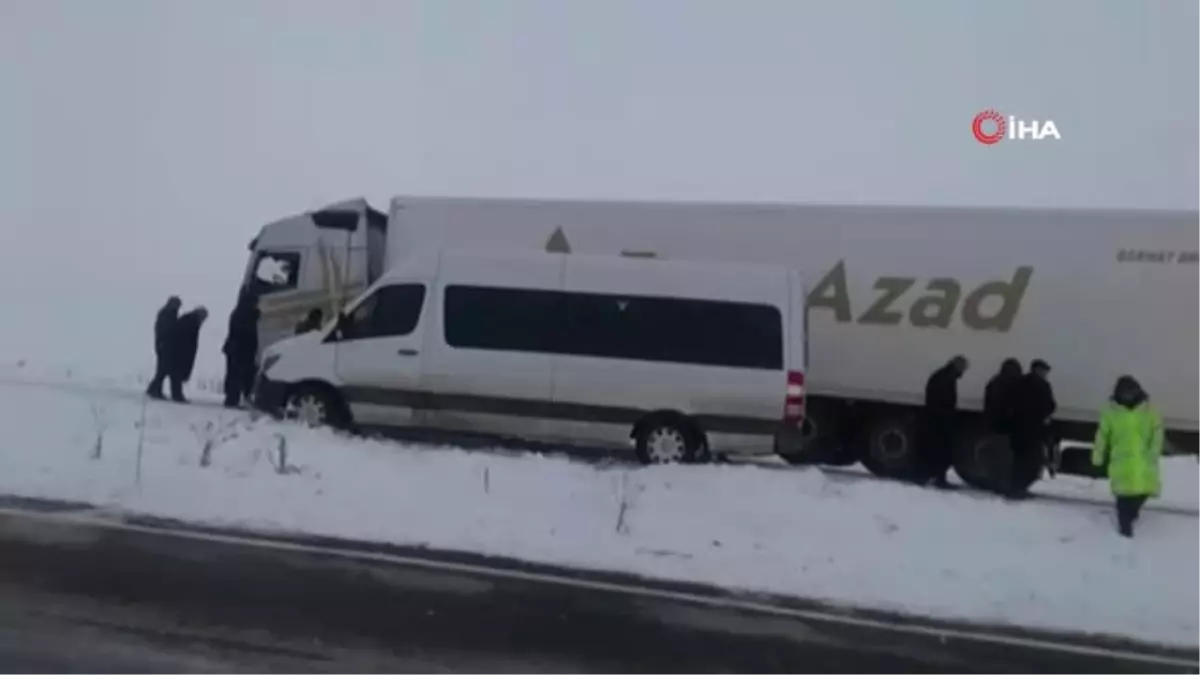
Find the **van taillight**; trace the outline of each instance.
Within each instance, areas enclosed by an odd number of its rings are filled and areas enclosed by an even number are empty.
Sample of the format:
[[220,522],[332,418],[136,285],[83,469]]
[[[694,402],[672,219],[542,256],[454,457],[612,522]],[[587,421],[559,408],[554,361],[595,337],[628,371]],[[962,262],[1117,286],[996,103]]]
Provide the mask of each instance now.
[[805,411],[805,380],[803,372],[795,371],[789,371],[787,375],[787,385],[784,410],[784,422],[790,424],[799,424],[803,422]]

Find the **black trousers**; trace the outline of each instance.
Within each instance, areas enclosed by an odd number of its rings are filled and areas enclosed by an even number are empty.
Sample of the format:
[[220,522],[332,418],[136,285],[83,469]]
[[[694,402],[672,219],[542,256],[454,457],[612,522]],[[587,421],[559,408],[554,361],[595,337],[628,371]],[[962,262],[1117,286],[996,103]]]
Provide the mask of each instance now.
[[160,355],[156,359],[156,368],[154,376],[148,386],[146,391],[147,395],[161,398],[163,394],[163,385],[165,380],[170,380],[170,389],[172,398],[177,399],[182,398],[182,381],[171,373],[169,365],[164,357]]
[[162,389],[164,381],[168,374],[168,371],[163,358],[159,357],[156,361],[156,369],[153,377],[147,388],[147,394],[158,396],[162,396]]
[[1134,522],[1138,519],[1142,507],[1149,498],[1145,495],[1139,495],[1137,496],[1120,496],[1116,497],[1116,507],[1118,519],[1118,525],[1120,533],[1124,536],[1132,536]]
[[248,358],[240,354],[226,355],[226,371],[224,383],[225,403],[229,405],[238,405],[243,398],[249,398],[252,392],[256,368],[255,360],[252,356]]
[[948,471],[954,464],[956,433],[956,418],[943,415],[925,415],[919,436],[918,461],[918,479],[941,481],[946,479]]
[[1012,461],[1008,483],[1006,489],[1009,494],[1018,495],[1026,493],[1033,484],[1041,477],[1041,473],[1044,463],[1044,444],[1047,437],[1039,430],[1019,430],[1009,435],[1010,445],[1012,452]]

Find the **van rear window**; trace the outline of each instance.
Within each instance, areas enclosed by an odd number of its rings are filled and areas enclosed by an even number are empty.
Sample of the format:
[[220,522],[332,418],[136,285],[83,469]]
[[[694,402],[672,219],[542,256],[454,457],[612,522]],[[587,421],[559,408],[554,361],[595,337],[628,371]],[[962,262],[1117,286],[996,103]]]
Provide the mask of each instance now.
[[456,348],[545,353],[772,370],[783,370],[783,320],[778,308],[769,305],[711,300],[452,285],[445,289],[444,331],[447,344]]

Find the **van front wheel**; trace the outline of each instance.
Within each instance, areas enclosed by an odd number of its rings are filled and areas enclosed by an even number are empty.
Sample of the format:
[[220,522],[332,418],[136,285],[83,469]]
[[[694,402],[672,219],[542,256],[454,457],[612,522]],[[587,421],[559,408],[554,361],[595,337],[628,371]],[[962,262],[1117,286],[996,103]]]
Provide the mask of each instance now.
[[324,387],[305,385],[299,387],[288,397],[284,410],[285,419],[297,420],[310,427],[325,426],[342,427],[345,423],[342,404],[336,393]]
[[651,418],[640,423],[635,431],[637,458],[644,464],[665,464],[694,462],[701,444],[699,434],[681,419],[666,416],[658,418]]

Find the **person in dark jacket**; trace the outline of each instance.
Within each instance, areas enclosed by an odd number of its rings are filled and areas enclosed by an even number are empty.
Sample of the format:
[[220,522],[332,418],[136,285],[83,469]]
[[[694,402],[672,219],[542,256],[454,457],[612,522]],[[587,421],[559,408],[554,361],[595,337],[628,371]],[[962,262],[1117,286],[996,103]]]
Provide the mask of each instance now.
[[177,402],[186,403],[187,399],[183,396],[183,385],[190,379],[194,366],[198,348],[199,332],[208,315],[207,309],[202,306],[179,316],[175,323],[171,340],[169,374],[171,381],[171,399]]
[[320,329],[323,323],[323,315],[322,310],[318,308],[313,308],[306,316],[303,320],[296,325],[294,334],[299,335],[311,331]]
[[1002,363],[999,371],[990,379],[985,388],[984,401],[984,415],[991,431],[1000,434],[1007,434],[1011,433],[1015,413],[1017,388],[1023,375],[1021,362],[1014,358],[1007,358]]
[[226,361],[226,369],[224,383],[225,407],[235,408],[240,406],[243,398],[248,398],[252,392],[258,349],[258,325],[260,314],[256,295],[248,288],[244,288],[239,295],[238,301],[229,318],[227,337],[223,346],[223,351]]
[[1024,375],[1016,387],[1013,427],[1010,437],[1010,443],[1013,453],[1012,473],[1007,496],[1018,499],[1026,497],[1030,487],[1039,479],[1045,460],[1044,448],[1049,439],[1049,426],[1051,417],[1056,410],[1056,402],[1048,378],[1051,368],[1045,361],[1039,359],[1032,362],[1029,372]]
[[170,368],[170,349],[173,337],[174,328],[182,300],[177,296],[170,296],[164,305],[157,313],[154,328],[154,337],[156,364],[155,373],[146,391],[147,396],[160,400],[164,398],[162,389],[164,380],[168,377]]
[[953,358],[929,377],[926,384],[920,446],[917,454],[919,465],[918,480],[923,483],[932,482],[937,488],[950,488],[946,475],[953,463],[954,445],[958,430],[957,393],[957,383],[969,366],[968,360],[960,355]]

